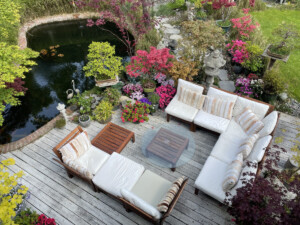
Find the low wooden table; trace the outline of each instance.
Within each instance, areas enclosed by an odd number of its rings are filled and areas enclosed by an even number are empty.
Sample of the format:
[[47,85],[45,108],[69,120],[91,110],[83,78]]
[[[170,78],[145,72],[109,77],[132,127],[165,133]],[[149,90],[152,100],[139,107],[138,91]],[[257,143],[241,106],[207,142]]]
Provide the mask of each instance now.
[[161,128],[157,133],[148,146],[147,145],[146,152],[146,156],[149,156],[149,153],[153,154],[166,161],[170,163],[171,163],[172,167],[170,170],[175,171],[176,164],[183,152],[187,147],[189,143],[189,139],[180,135],[177,134],[164,128]]
[[134,141],[135,143],[135,136],[133,132],[126,129],[111,122],[109,122],[101,131],[92,141],[91,143],[98,148],[110,154],[114,152],[120,153],[128,143],[131,139],[133,143]]

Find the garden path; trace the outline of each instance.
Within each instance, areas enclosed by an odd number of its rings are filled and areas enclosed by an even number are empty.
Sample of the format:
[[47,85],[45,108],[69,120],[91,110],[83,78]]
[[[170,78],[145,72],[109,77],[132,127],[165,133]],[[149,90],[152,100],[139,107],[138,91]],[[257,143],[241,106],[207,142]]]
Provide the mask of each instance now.
[[[12,157],[16,160],[16,165],[10,167],[12,172],[23,170],[25,173],[22,183],[28,186],[32,196],[27,200],[27,205],[35,210],[48,216],[55,218],[58,224],[66,225],[71,224],[142,224],[150,224],[134,213],[127,213],[119,202],[108,196],[102,193],[95,193],[89,185],[77,178],[68,178],[64,168],[51,159],[56,157],[52,150],[67,134],[78,125],[69,122],[64,129],[53,129],[48,133],[33,143],[19,150],[0,155],[0,160]],[[121,154],[131,159],[144,165],[145,167],[171,181],[182,175],[189,177],[189,182],[173,211],[170,217],[166,218],[166,224],[178,225],[181,224],[231,224],[231,218],[226,212],[226,207],[210,197],[200,192],[198,196],[194,195],[194,183],[199,173],[218,138],[218,135],[199,129],[192,134],[195,140],[196,146],[194,158],[187,164],[178,168],[172,173],[170,169],[162,168],[152,164],[145,159],[141,151],[141,144],[143,135],[147,130],[162,126],[167,123],[166,118],[164,113],[160,111],[156,115],[151,117],[149,122],[141,124],[122,123],[120,119],[120,109],[113,116],[113,122],[135,132],[136,136],[136,143],[129,142]],[[276,134],[278,137],[285,136],[284,141],[278,145],[285,147],[289,147],[293,145],[289,139],[296,135],[296,125],[300,126],[300,119],[282,114]],[[96,122],[92,122],[92,124],[86,129],[91,139],[105,126]],[[180,122],[172,120],[169,122],[175,126],[188,126]],[[287,153],[282,159],[281,165],[283,165],[287,158]]]

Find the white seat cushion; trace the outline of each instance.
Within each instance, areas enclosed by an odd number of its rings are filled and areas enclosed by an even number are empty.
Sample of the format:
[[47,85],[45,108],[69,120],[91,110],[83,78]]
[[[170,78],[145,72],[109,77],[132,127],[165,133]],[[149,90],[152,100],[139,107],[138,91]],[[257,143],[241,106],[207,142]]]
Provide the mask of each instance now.
[[78,159],[74,160],[78,162],[82,165],[93,175],[97,174],[96,173],[99,169],[110,156],[109,154],[103,151],[92,145],[91,145],[90,149],[80,157]]
[[207,96],[216,97],[221,99],[225,101],[229,101],[235,103],[238,97],[237,95],[232,93],[232,94],[229,93],[218,89],[216,88],[210,87],[208,91]]
[[271,134],[275,128],[275,127],[277,123],[278,117],[278,112],[276,111],[274,111],[271,113],[262,120],[262,121],[264,125],[263,129],[258,132],[260,133],[258,133],[260,137],[263,137]]
[[194,119],[194,123],[197,125],[205,128],[216,132],[219,133],[223,133],[227,128],[230,122],[230,120],[217,116],[211,114],[203,111],[204,110],[200,110]]
[[182,79],[178,79],[178,83],[177,94],[180,89],[180,87],[186,88],[190,90],[191,91],[198,92],[196,93],[202,94],[204,89],[203,87],[194,83],[187,81],[186,81]]
[[93,179],[94,184],[105,191],[117,197],[121,197],[121,192],[120,192],[122,188],[129,190],[131,190],[144,171],[144,166],[141,165],[119,154],[114,152],[98,171]]
[[163,198],[168,191],[172,184],[171,182],[156,174],[148,170],[146,170],[139,179],[131,190],[132,194],[133,193],[154,207],[157,207],[158,204]]
[[232,119],[229,124],[227,130],[221,135],[227,135],[225,136],[230,138],[232,137],[236,139],[244,139],[248,137],[248,136],[244,131],[240,125],[233,119]]
[[[225,163],[217,159],[212,156],[209,156],[195,182],[195,187],[199,189],[210,196],[214,198],[222,203],[224,203],[225,197],[226,197],[225,193],[222,188],[222,184],[228,164]],[[258,167],[252,168],[254,167],[245,167],[244,169],[243,167],[241,174],[241,178],[244,172],[249,171],[253,172],[255,175]],[[233,196],[236,194],[236,189],[243,186],[242,182],[240,179],[237,184],[234,188],[229,191]],[[245,176],[245,178],[249,180],[255,176]]]
[[235,117],[240,114],[241,114],[245,107],[249,107],[252,111],[258,118],[260,120],[262,120],[265,116],[269,108],[269,105],[254,101],[247,99],[243,97],[238,97],[238,98],[236,101],[233,111],[233,117]]
[[198,109],[194,108],[191,106],[181,102],[177,100],[177,97],[176,97],[172,99],[172,100],[165,110],[166,113],[171,115],[172,116],[177,117],[186,121],[191,122],[193,121],[198,111]]
[[272,136],[268,135],[269,136],[265,136],[259,139],[258,139],[253,148],[248,158],[246,159],[252,161],[257,160],[255,161],[260,162],[262,159],[265,153],[266,149],[270,142],[272,138]]
[[154,207],[150,204],[145,201],[132,192],[125,189],[121,189],[121,193],[122,197],[142,210],[152,216],[156,219],[160,219],[161,218],[161,214],[156,207]]
[[227,164],[231,163],[232,161],[240,151],[239,148],[241,144],[244,140],[242,138],[238,138],[232,137],[225,135],[220,135],[220,136],[213,149],[210,155],[222,161]]

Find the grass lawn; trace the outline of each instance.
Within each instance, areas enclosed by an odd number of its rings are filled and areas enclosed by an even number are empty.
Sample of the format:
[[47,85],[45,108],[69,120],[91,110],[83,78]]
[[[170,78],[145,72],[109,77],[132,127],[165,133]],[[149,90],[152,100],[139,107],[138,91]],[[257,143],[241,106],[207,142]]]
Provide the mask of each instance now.
[[[268,9],[268,10],[251,13],[258,21],[261,25],[261,29],[265,38],[268,40],[272,36],[272,32],[274,28],[278,27],[279,24],[284,21],[288,23],[293,23],[297,28],[300,33],[300,11],[294,10],[286,10],[272,9]],[[280,62],[280,67],[281,75],[285,82],[289,83],[289,93],[293,95],[300,102],[300,44],[298,44],[298,49],[293,50],[287,63]],[[300,39],[298,42],[300,43]]]

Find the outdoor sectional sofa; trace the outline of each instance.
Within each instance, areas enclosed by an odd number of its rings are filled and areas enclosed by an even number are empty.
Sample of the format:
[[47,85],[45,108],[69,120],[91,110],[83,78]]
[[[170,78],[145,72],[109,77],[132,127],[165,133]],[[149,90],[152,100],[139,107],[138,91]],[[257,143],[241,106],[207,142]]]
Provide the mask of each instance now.
[[[237,121],[235,119],[247,106],[265,126],[258,132],[259,136],[246,160],[250,162],[251,166],[244,162],[241,173],[250,172],[244,178],[248,180],[255,178],[255,174],[257,175],[261,169],[266,153],[270,146],[275,129],[279,119],[279,114],[275,111],[273,106],[269,104],[250,98],[240,96],[214,87],[210,87],[205,98],[212,98],[224,100],[233,103],[233,108],[230,117],[226,118],[214,115],[203,110],[204,100],[199,100],[201,107],[197,108],[191,106],[191,101],[188,105],[182,102],[178,103],[179,96],[182,92],[181,87],[187,88],[191,87],[193,92],[198,90],[199,97],[202,94],[203,88],[195,84],[183,80],[179,80],[177,94],[166,109],[167,117],[167,122],[171,116],[185,121],[190,124],[191,130],[194,131],[198,126],[220,134],[219,138],[211,152],[195,182],[195,195],[200,190],[221,202],[224,203],[226,192],[222,189],[222,184],[224,180],[227,169],[234,160],[239,151],[239,148],[248,136]],[[236,189],[243,185],[240,179],[237,183],[230,191],[232,196],[236,194]],[[188,121],[185,115],[186,108],[189,113]],[[176,107],[177,103],[181,107]]]
[[[91,184],[95,192],[102,192],[121,201],[127,212],[133,211],[155,224],[163,224],[164,220],[168,217],[174,207],[184,188],[187,183],[188,179],[182,177],[178,179],[173,183],[150,171],[145,169],[143,165],[139,164],[116,152],[109,154],[91,144],[85,131],[79,125],[53,149],[54,153],[60,158],[54,160],[66,168],[67,173],[70,178],[76,176]],[[78,147],[79,144],[85,151],[75,150],[76,154],[81,151],[81,155],[70,160],[66,158],[65,150],[71,147]],[[68,157],[72,158],[73,156]]]

